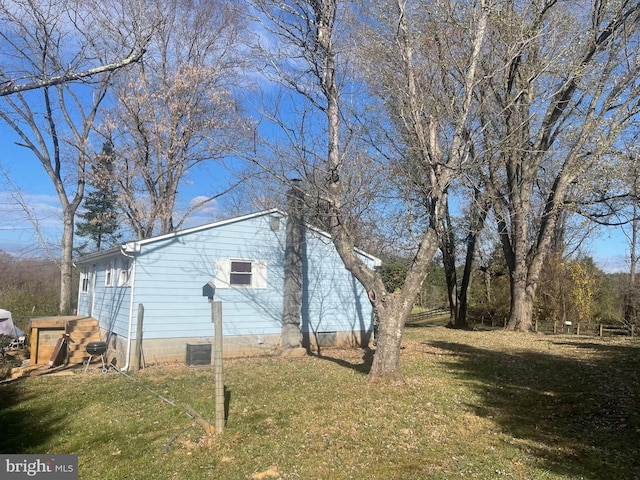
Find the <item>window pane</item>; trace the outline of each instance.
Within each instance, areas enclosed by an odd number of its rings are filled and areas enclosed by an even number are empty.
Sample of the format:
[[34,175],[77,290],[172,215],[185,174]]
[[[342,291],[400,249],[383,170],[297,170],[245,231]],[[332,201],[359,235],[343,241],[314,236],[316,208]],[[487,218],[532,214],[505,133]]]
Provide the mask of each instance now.
[[251,274],[241,273],[231,273],[230,278],[230,284],[233,285],[251,285]]
[[249,262],[240,262],[232,261],[231,264],[231,272],[234,273],[251,273],[251,263]]

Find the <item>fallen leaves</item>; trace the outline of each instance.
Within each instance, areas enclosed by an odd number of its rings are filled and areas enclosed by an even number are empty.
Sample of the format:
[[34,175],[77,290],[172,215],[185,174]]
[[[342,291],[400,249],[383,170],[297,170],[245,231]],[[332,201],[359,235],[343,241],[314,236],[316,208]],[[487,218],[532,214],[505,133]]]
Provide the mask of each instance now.
[[277,466],[271,466],[270,468],[262,472],[256,473],[251,476],[252,480],[263,480],[269,478],[279,478],[281,475],[281,473]]

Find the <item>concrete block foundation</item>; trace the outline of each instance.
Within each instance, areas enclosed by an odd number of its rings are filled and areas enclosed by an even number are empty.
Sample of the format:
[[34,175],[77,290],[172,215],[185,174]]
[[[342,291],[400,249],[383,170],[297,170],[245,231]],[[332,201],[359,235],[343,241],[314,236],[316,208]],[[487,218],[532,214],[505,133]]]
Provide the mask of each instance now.
[[[210,344],[214,341],[213,337],[190,337],[159,339],[143,339],[142,346],[142,358],[141,365],[155,365],[171,363],[187,364],[187,345]],[[234,358],[254,356],[277,355],[282,354],[281,341],[281,335],[249,335],[245,336],[225,336],[223,340],[223,358]],[[371,332],[316,332],[312,334],[303,334],[303,347],[312,351],[317,351],[318,347],[351,348],[356,348],[368,345],[371,338]],[[115,335],[111,335],[108,342],[108,350],[104,359],[117,368],[130,367],[133,363],[134,346],[135,340],[131,341],[131,345],[129,349],[126,339]],[[100,336],[106,341],[108,332],[102,331]],[[129,354],[130,362],[126,361]]]

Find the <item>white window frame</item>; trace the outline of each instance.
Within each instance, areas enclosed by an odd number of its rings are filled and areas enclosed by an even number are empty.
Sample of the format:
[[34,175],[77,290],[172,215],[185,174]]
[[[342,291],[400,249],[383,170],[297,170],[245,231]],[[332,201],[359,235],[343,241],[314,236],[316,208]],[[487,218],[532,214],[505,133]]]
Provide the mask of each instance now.
[[106,265],[105,274],[105,285],[106,287],[110,287],[114,286],[114,279],[115,273],[114,260],[110,260]]
[[[255,289],[263,289],[267,288],[267,262],[263,260],[240,258],[219,258],[216,263],[216,269],[215,282],[216,288],[246,289],[250,288]],[[237,271],[232,273],[232,264],[235,263],[250,263],[250,272]],[[250,283],[232,283],[232,276],[236,275],[246,275],[251,277]]]
[[120,259],[118,263],[119,263],[119,267],[117,270],[117,286],[122,287],[129,286],[131,263],[129,259]]
[[86,267],[82,267],[80,275],[80,285],[81,285],[80,289],[81,293],[87,293],[89,292],[90,282],[90,268],[85,266]]

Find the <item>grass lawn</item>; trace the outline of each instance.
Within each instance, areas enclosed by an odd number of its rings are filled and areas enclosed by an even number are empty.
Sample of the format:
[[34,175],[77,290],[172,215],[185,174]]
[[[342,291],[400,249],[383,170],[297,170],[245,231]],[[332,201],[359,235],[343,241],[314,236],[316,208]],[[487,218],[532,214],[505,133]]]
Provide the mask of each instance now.
[[494,331],[455,331],[437,325],[406,329],[401,365],[404,382],[392,385],[371,385],[366,380],[371,358],[361,351],[323,350],[323,357],[287,358],[256,358],[229,360],[225,363],[225,381],[228,391],[228,422],[223,435],[208,435],[184,412],[187,404],[213,423],[214,417],[213,369],[168,365],[149,368],[130,378],[114,372],[103,376],[97,367],[87,374],[79,367],[72,376],[35,376],[0,385],[0,453],[73,453],[79,456],[80,479],[267,479],[271,478],[320,479],[442,479],[465,478],[490,479],[640,479],[640,339],[606,337],[525,335]]

